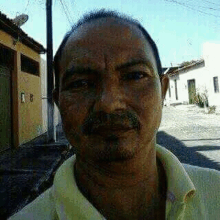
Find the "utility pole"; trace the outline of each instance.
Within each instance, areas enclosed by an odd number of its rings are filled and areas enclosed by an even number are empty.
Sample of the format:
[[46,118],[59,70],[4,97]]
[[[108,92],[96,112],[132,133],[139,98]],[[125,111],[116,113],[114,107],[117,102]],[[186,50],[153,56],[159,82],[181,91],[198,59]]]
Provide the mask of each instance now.
[[46,0],[46,9],[47,29],[47,106],[48,130],[47,134],[48,142],[54,142],[56,138],[55,137],[54,115],[54,103],[53,99],[52,94],[54,88],[53,69],[53,48],[52,29],[52,0]]

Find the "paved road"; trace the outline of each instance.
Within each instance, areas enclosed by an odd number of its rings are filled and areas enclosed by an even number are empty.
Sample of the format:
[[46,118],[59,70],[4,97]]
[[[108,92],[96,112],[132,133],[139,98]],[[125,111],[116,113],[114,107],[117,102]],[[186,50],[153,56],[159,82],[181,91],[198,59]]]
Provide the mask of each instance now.
[[168,148],[173,151],[182,162],[189,163],[195,165],[206,167],[214,168],[220,170],[220,114],[209,114],[205,113],[205,110],[193,105],[179,105],[174,107],[175,106],[164,107],[163,112],[162,122],[159,130],[158,137],[158,143]]
[[63,161],[73,154],[73,152],[69,147],[68,143],[62,133],[61,126],[57,126],[57,131],[58,141],[55,143],[51,143],[47,144],[46,141],[47,139],[46,134],[44,134],[16,149],[9,150],[0,155],[0,219],[6,219],[15,212],[22,208],[34,199],[39,195],[52,184],[54,173]]

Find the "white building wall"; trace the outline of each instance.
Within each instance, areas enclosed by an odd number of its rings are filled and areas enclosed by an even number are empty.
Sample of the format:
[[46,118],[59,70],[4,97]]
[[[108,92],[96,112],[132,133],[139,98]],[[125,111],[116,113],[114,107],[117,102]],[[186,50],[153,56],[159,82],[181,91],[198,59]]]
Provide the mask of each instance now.
[[[170,104],[179,103],[189,103],[188,84],[188,80],[190,80],[195,79],[195,83],[196,91],[203,92],[205,91],[206,87],[206,68],[204,67],[195,67],[192,69],[188,70],[184,70],[180,71],[178,75],[172,76],[170,78],[170,83],[171,97],[169,97],[169,90],[166,95],[166,99]],[[177,98],[179,99],[176,99],[175,82],[176,79],[177,91]]]
[[[42,127],[43,133],[46,132],[47,132],[47,75],[46,62],[42,57],[41,60],[41,65],[40,63],[41,69],[41,82],[42,100]],[[60,119],[60,115],[57,107],[55,104],[54,113],[54,122],[55,126],[61,121]]]
[[169,82],[169,87],[166,94],[164,102],[164,104],[170,106],[168,105],[172,104],[176,102],[175,97],[174,81],[170,79]]
[[182,74],[180,74],[180,81],[181,91],[180,89],[181,96],[180,94],[181,99],[180,100],[184,102],[188,102],[189,101],[188,86],[188,80],[196,79],[195,80],[195,84],[196,92],[199,92],[200,94],[205,92],[207,88],[206,84],[207,80],[206,73],[206,68],[204,67],[200,67],[188,71]]
[[[170,83],[171,97],[169,97],[169,91],[167,91],[165,104],[185,103],[189,103],[188,86],[187,80],[195,79],[195,83],[196,91],[200,93],[205,93],[208,97],[209,105],[211,106],[215,105],[219,110],[220,106],[220,92],[215,94],[214,89],[213,77],[218,77],[219,87],[220,85],[220,70],[219,66],[220,62],[220,44],[216,44],[206,43],[203,47],[203,54],[205,65],[204,67],[200,66],[201,67],[196,67],[180,71],[178,75],[172,76],[170,78]],[[175,89],[175,78],[177,82],[178,101],[176,100]]]
[[207,74],[207,75],[209,78],[208,83],[207,81],[209,88],[209,102],[210,106],[212,105],[216,105],[219,109],[220,107],[220,92],[215,94],[214,89],[213,77],[218,77],[219,87],[220,85],[220,67],[219,69],[220,61],[220,44],[208,43],[208,42],[203,45],[203,55],[206,62]]

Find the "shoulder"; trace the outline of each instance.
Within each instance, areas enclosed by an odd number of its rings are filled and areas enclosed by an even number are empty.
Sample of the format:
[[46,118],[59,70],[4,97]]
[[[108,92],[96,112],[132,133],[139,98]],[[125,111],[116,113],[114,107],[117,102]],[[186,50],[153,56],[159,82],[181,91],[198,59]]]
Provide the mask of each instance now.
[[195,187],[196,191],[195,190],[195,195],[191,201],[189,201],[189,206],[191,203],[192,209],[190,210],[194,210],[196,206],[197,208],[197,213],[199,209],[202,214],[203,212],[203,216],[207,216],[207,219],[217,219],[217,215],[219,219],[220,213],[220,172],[216,170],[183,164],[184,167]]
[[[197,184],[197,181],[204,180],[206,180],[204,184],[212,184],[216,183],[220,181],[220,171],[218,171],[214,169],[204,168],[196,166],[189,165],[187,164],[183,164],[184,167],[186,171],[192,180],[194,180]],[[200,182],[200,184],[203,184],[203,183]]]
[[9,218],[9,220],[21,220],[32,219],[36,220],[39,219],[43,220],[56,219],[56,215],[55,208],[51,192],[52,188],[50,188],[47,190],[38,197],[32,202],[26,206],[21,210],[17,213]]
[[201,192],[207,192],[220,195],[220,171],[219,171],[212,169],[199,167],[185,164],[183,164],[184,167],[190,178],[195,186],[195,188]]
[[[8,219],[11,220],[24,220],[28,219],[39,220],[45,220],[58,219],[56,204],[60,202],[67,201],[66,204],[68,204],[69,200],[67,200],[71,197],[70,188],[77,188],[75,183],[73,179],[73,172],[71,168],[72,167],[75,160],[75,157],[71,157],[65,161],[58,169],[54,178],[54,181],[52,187],[47,190],[39,196],[32,202],[30,203],[17,213]],[[61,205],[61,211],[63,211],[62,207]]]

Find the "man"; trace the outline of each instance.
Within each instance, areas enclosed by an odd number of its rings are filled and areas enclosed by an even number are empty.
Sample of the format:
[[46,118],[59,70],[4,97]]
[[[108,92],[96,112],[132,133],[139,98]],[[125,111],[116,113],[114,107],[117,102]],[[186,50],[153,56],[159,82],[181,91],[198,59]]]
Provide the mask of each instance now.
[[212,186],[212,182],[218,184],[220,176],[217,171],[199,168],[181,164],[173,154],[156,144],[156,134],[161,121],[162,107],[168,84],[168,78],[162,74],[160,61],[156,45],[142,26],[137,22],[129,18],[123,17],[114,12],[99,11],[84,17],[65,37],[55,57],[56,88],[54,92],[54,99],[60,111],[64,129],[67,139],[76,150],[76,155],[65,162],[56,173],[53,186],[11,219],[130,219],[218,219],[220,214],[218,186]]

